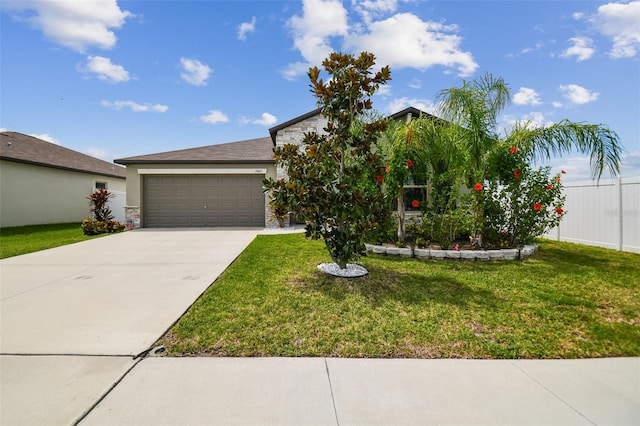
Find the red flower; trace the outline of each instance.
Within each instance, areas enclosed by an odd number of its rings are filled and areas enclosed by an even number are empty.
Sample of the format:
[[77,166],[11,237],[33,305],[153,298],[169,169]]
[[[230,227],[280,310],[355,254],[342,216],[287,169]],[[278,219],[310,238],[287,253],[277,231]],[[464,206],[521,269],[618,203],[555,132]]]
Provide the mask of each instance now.
[[377,182],[382,183],[384,181],[384,177],[381,175],[380,175],[376,176],[376,178]]
[[565,170],[561,170],[561,171],[562,174],[566,174],[566,171]]
[[518,152],[518,148],[515,146],[511,146],[509,149],[509,150],[512,154],[516,154]]
[[516,179],[520,179],[521,175],[521,171],[518,169],[517,168],[514,172],[514,175]]
[[419,202],[418,200],[413,200],[411,204],[412,207],[414,208],[418,208],[420,203]]
[[386,173],[389,173],[390,171],[390,167],[387,165],[385,168]]
[[533,206],[533,208],[536,212],[537,211],[541,210],[542,206],[540,203],[536,202]]
[[553,186],[551,184],[547,184],[549,185],[546,185],[546,189],[549,190],[553,189]]
[[408,161],[407,159],[407,166],[410,168],[412,168],[414,164],[414,162],[413,161],[409,159]]
[[564,212],[564,210],[562,208],[558,207],[557,209],[556,207],[556,212],[558,215],[562,215]]
[[482,191],[483,189],[483,185],[479,183],[476,183],[474,186],[474,190],[477,191]]

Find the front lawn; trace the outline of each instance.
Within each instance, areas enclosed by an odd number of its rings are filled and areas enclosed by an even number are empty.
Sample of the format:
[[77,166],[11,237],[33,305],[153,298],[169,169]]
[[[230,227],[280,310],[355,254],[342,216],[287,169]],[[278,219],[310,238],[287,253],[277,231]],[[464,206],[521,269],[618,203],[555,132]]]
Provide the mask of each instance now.
[[317,263],[330,261],[322,242],[305,240],[301,234],[258,237],[203,295],[161,340],[172,356],[313,356],[358,357],[467,358],[572,358],[640,355],[640,255],[551,241],[540,241],[540,252],[530,260],[503,262],[423,261],[372,256],[363,258],[361,262],[371,272],[366,277],[350,280],[329,277],[316,270]]
[[84,236],[79,223],[62,224],[35,225],[18,227],[0,228],[0,259],[29,253],[95,238],[97,236]]

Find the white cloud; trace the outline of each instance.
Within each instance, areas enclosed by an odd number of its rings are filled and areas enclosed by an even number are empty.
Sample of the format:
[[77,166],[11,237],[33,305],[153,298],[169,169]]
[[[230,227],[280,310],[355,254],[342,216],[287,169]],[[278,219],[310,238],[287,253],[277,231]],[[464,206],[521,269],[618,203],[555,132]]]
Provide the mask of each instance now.
[[574,44],[566,50],[559,56],[569,58],[572,56],[576,56],[578,62],[586,60],[592,57],[595,52],[595,48],[593,46],[593,42],[590,38],[584,37],[574,37],[569,39],[569,43],[570,42]]
[[254,16],[250,22],[244,22],[239,25],[238,30],[238,39],[242,41],[246,41],[246,36],[247,34],[255,31],[256,17]]
[[[335,50],[355,53],[366,51],[375,53],[378,65],[388,65],[394,68],[412,68],[423,70],[436,66],[443,66],[449,69],[457,69],[459,76],[469,76],[479,67],[471,54],[460,49],[462,38],[457,35],[458,26],[423,20],[411,13],[398,13],[385,19],[377,17],[395,11],[398,2],[389,0],[354,2],[354,9],[363,17],[363,21],[354,23],[350,27],[348,13],[339,0],[304,0],[302,16],[295,15],[288,20],[295,47],[305,60],[289,64],[282,74],[286,79],[294,79],[306,72],[310,66],[321,64],[322,60]],[[337,37],[343,45],[334,49],[331,43]]]
[[135,112],[155,112],[162,113],[166,112],[169,108],[168,106],[159,104],[151,104],[147,103],[143,104],[140,104],[133,101],[118,101],[112,102],[104,100],[100,102],[102,106],[111,108],[115,110],[120,110],[124,108],[128,108]]
[[414,107],[424,112],[432,114],[435,112],[436,107],[432,100],[427,99],[413,98],[403,97],[394,100],[389,103],[386,109],[391,114],[396,113],[403,110],[409,107]]
[[25,22],[37,30],[41,31],[47,39],[81,53],[85,53],[89,47],[97,47],[101,49],[110,49],[115,46],[117,39],[113,31],[122,27],[127,19],[133,16],[130,12],[121,10],[118,5],[116,0],[103,0],[81,1],[58,0],[36,1],[22,0],[20,1],[3,1],[3,8],[10,11],[14,19]]
[[261,118],[257,119],[241,116],[238,121],[242,124],[253,124],[265,126],[271,126],[277,122],[277,117],[276,117],[269,113],[266,112],[261,115]]
[[58,145],[60,145],[60,141],[49,134],[47,133],[43,133],[45,134],[31,134],[29,135],[45,141]]
[[517,93],[513,96],[513,100],[514,104],[519,105],[541,105],[540,96],[534,89],[523,87],[521,87]]
[[593,92],[581,86],[574,84],[568,84],[559,86],[559,90],[562,94],[564,98],[571,102],[573,104],[585,104],[596,100],[599,96],[599,92]]
[[401,13],[384,20],[372,22],[367,28],[367,32],[358,34],[351,34],[345,41],[345,48],[350,51],[367,51],[372,52],[376,55],[378,64],[388,65],[394,68],[413,68],[424,70],[436,66],[443,66],[449,68],[457,68],[459,76],[467,76],[473,74],[478,67],[471,53],[460,50],[462,38],[455,34],[458,30],[457,25],[450,25],[429,21],[423,21],[415,15],[408,13]]
[[299,50],[306,63],[297,62],[289,65],[283,74],[288,79],[293,79],[306,72],[311,65],[318,65],[334,50],[329,43],[329,37],[345,36],[348,30],[347,13],[340,0],[304,0],[302,16],[295,15],[289,19],[288,23],[294,40],[294,47]]
[[551,120],[550,120],[545,117],[544,113],[536,111],[522,115],[516,116],[507,114],[503,116],[500,120],[503,128],[508,129],[512,128],[517,125],[521,126],[525,126],[529,128],[539,128],[549,126],[555,123]]
[[211,124],[224,123],[229,121],[229,118],[222,112],[218,110],[210,110],[208,114],[200,116],[199,120],[205,123]]
[[392,86],[388,84],[386,84],[379,86],[379,87],[375,94],[376,95],[384,97],[391,95],[392,91],[391,92]]
[[209,66],[195,59],[191,59],[182,57],[180,60],[183,71],[181,74],[182,79],[193,86],[205,86],[212,70]]
[[617,58],[635,57],[640,49],[640,1],[633,1],[628,3],[610,3],[599,6],[596,13],[589,20],[599,32],[608,37],[613,41],[613,45],[610,51],[610,57]]
[[360,14],[365,22],[369,23],[374,18],[387,13],[394,12],[397,8],[397,0],[352,0],[356,12]]
[[561,102],[555,101],[551,103],[554,108],[560,108],[564,105]]
[[253,121],[254,125],[255,124],[266,126],[274,125],[277,121],[277,117],[267,112],[264,112],[261,116],[261,118]]
[[79,70],[96,74],[98,79],[112,83],[116,83],[125,82],[130,80],[129,73],[120,65],[113,64],[109,58],[98,56],[88,56],[87,59],[86,65]]
[[[562,182],[591,181],[592,179],[590,160],[589,156],[573,156],[553,159],[548,164],[552,166],[552,173],[559,173],[563,170],[567,173],[562,175]],[[620,176],[628,178],[635,177],[640,177],[640,151],[635,151],[620,155]],[[608,179],[611,177],[606,167],[601,179]]]
[[520,54],[525,54],[536,51],[541,50],[543,46],[544,48],[544,43],[542,42],[538,42],[532,47],[527,47],[521,50]]
[[621,157],[621,175],[625,177],[640,177],[640,151],[634,151],[627,154],[623,154]]
[[422,88],[422,81],[418,79],[414,79],[409,83],[409,87],[413,89],[418,89]]
[[113,157],[106,151],[100,148],[94,147],[90,147],[85,150],[86,154],[91,156],[97,158],[107,161],[110,161]]

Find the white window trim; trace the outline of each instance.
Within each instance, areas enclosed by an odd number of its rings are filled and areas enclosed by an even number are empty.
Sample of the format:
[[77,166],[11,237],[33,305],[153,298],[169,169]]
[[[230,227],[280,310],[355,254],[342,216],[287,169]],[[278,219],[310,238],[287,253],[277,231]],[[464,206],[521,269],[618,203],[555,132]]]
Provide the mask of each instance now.
[[141,175],[213,175],[220,175],[224,174],[229,175],[237,175],[256,174],[265,175],[268,169],[264,168],[195,168],[181,169],[175,168],[161,169],[157,169],[138,169],[138,173]]

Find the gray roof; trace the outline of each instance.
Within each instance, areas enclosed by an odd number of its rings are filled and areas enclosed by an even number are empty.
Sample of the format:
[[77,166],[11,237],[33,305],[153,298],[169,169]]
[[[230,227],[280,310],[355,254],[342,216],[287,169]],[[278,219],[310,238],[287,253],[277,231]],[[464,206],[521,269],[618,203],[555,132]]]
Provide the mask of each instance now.
[[37,138],[17,132],[5,131],[0,133],[0,159],[8,161],[79,172],[124,179],[126,175],[126,169],[119,166]]
[[173,151],[159,153],[125,158],[113,160],[117,163],[125,165],[136,163],[177,164],[216,164],[241,163],[245,164],[254,163],[275,163],[273,156],[273,146],[270,138],[266,137],[241,141]]

